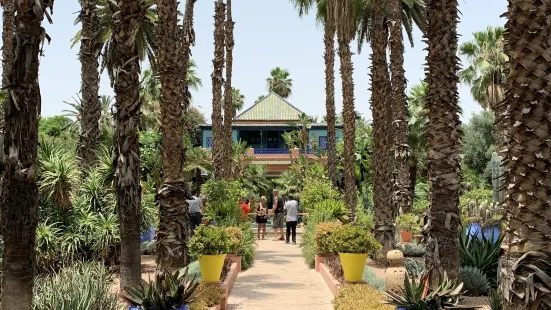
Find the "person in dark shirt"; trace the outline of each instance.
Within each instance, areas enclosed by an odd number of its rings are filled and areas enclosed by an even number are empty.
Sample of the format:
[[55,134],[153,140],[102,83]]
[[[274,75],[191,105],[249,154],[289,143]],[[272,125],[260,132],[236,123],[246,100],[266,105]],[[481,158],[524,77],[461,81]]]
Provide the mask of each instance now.
[[[273,216],[272,225],[274,229],[274,241],[280,240],[284,241],[285,239],[283,230],[285,218],[284,213],[284,205],[283,198],[279,196],[279,192],[276,188],[273,191],[273,201],[272,199],[273,206],[271,212]],[[280,236],[278,239],[278,229]]]

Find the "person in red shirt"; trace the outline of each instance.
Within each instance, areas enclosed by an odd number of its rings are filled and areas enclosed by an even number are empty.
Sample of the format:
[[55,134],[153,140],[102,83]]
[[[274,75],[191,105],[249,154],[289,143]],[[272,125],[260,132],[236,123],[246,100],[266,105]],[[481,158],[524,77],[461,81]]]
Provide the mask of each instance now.
[[248,219],[248,216],[251,210],[250,203],[251,202],[247,199],[241,201],[240,205],[242,212],[242,216],[244,220]]

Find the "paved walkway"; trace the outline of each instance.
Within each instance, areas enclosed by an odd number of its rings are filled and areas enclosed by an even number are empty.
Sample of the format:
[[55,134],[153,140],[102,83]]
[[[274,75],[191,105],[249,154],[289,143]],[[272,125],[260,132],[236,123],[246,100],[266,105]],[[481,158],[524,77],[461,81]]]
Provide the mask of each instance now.
[[[313,309],[320,310],[328,310],[333,309],[331,302],[333,297],[320,275],[305,265],[299,245],[287,245],[282,241],[272,241],[273,235],[269,233],[266,240],[259,240],[258,244],[256,260],[252,268],[239,274],[229,297],[228,306],[230,310],[244,309],[249,310]],[[301,234],[298,234],[298,241],[300,242]]]

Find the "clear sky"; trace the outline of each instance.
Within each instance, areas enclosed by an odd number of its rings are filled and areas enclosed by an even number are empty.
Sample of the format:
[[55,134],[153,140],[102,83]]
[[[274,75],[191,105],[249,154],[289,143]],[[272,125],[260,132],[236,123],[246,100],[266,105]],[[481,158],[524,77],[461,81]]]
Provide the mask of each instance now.
[[[288,100],[309,115],[325,115],[323,40],[323,30],[316,25],[313,15],[300,19],[288,0],[233,0],[233,18],[236,23],[233,76],[233,85],[245,95],[245,109],[253,104],[257,97],[267,93],[266,80],[271,69],[278,66],[289,70],[293,81],[292,97]],[[72,24],[80,5],[76,0],[56,1],[53,18],[54,25],[44,25],[52,39],[51,44],[45,48],[45,57],[41,59],[40,78],[42,97],[42,113],[46,116],[59,114],[68,107],[63,101],[69,101],[80,90],[80,64],[77,57],[78,47],[70,49],[70,41],[79,27]],[[213,28],[214,0],[197,0],[195,13],[196,46],[192,49],[193,57],[198,65],[198,72],[204,86],[199,92],[193,93],[195,104],[210,118],[212,101],[210,75],[212,71],[213,45]],[[458,30],[461,42],[470,40],[472,32],[484,29],[488,26],[504,25],[504,20],[499,17],[506,9],[507,0],[459,0],[462,15]],[[353,55],[356,110],[371,119],[369,103],[370,94],[368,90],[370,81],[368,75],[370,48],[365,46],[360,55]],[[406,45],[405,68],[409,86],[416,84],[424,77],[425,45],[421,40],[421,34],[417,30],[414,34],[415,48]],[[473,101],[467,87],[460,86],[460,98],[465,118],[482,109]],[[336,102],[338,113],[342,107],[340,76],[336,70]],[[113,95],[108,78],[104,73],[102,77],[100,94]],[[182,10],[186,0],[180,0]],[[353,42],[354,51],[357,45]]]

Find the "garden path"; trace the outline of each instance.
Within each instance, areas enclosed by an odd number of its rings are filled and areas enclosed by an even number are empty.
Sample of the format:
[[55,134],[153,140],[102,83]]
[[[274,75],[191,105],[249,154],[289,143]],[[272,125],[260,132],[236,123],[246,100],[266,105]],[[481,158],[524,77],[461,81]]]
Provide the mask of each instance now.
[[[331,302],[333,296],[321,277],[312,269],[308,269],[301,254],[301,248],[297,245],[286,244],[282,241],[272,241],[273,234],[269,234],[264,241],[259,239],[255,263],[250,269],[239,274],[234,285],[228,301],[228,310],[256,310],[305,309],[328,310],[333,309]],[[301,229],[297,229],[297,240],[299,244],[302,235]]]

